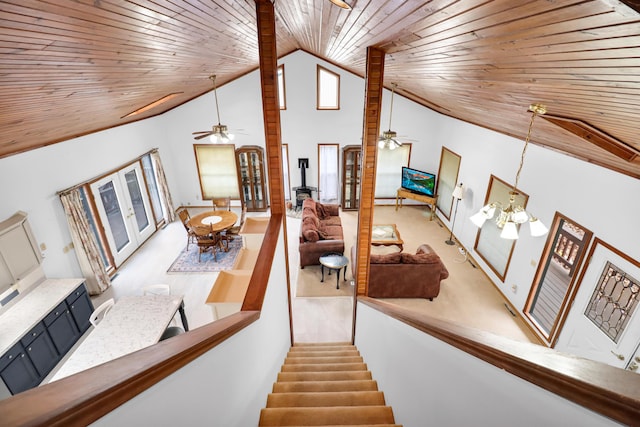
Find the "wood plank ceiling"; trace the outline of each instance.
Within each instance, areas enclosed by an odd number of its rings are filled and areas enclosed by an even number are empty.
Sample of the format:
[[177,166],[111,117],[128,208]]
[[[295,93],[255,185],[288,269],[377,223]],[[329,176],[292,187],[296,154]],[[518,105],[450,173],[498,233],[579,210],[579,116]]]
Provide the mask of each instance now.
[[[385,84],[398,83],[398,92],[440,112],[524,140],[530,115],[526,111],[531,102],[546,104],[550,115],[586,124],[586,128],[615,138],[627,154],[623,158],[570,132],[551,121],[537,120],[531,142],[640,179],[640,164],[640,16],[636,2],[623,3],[613,0],[463,0],[347,0],[354,8],[347,12],[324,0],[275,1],[278,56],[302,49],[364,76],[366,47],[377,46],[386,52]],[[258,58],[255,6],[253,1],[213,0],[3,0],[0,4],[0,158],[161,113],[212,89],[209,74],[216,72],[218,86],[257,68]],[[122,118],[133,111],[174,92],[176,97],[137,116]]]

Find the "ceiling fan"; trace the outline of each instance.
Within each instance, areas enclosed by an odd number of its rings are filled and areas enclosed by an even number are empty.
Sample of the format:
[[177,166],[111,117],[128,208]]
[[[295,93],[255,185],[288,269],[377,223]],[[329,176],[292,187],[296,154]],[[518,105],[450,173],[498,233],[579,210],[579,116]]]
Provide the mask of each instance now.
[[212,130],[208,131],[203,131],[193,132],[194,139],[198,140],[209,136],[212,143],[227,143],[234,139],[235,135],[231,134],[228,130],[228,127],[220,123],[220,117],[217,94],[216,79],[216,75],[211,75],[209,78],[213,81],[214,93],[218,123],[217,125],[213,125]]
[[391,123],[393,107],[393,102],[394,92],[398,84],[392,83],[392,90],[390,107],[389,122],[389,128],[387,131],[383,131],[379,138],[378,143],[378,147],[381,149],[386,149],[393,150],[403,145],[397,138],[397,132],[391,130]]

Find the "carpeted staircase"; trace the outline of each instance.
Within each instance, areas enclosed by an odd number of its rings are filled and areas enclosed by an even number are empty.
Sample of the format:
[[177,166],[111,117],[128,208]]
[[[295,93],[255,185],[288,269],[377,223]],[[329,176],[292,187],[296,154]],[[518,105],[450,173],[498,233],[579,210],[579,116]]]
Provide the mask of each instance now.
[[386,405],[383,393],[377,390],[377,386],[356,347],[348,343],[321,343],[317,344],[296,344],[290,350],[270,394],[267,399],[267,407],[261,410],[259,426],[372,426],[381,427],[398,426],[394,420],[392,408]]

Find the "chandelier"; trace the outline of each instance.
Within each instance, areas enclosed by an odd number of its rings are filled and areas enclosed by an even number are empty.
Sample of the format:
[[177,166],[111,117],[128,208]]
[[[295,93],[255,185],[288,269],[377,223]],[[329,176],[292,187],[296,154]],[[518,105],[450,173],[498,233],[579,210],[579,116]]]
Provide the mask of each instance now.
[[397,87],[397,84],[392,84],[392,90],[390,106],[389,123],[389,128],[387,131],[383,131],[380,137],[379,136],[378,147],[381,149],[386,149],[393,150],[401,146],[403,144],[395,138],[397,138],[397,133],[391,130],[391,123],[393,107],[393,100],[395,88]]
[[216,81],[216,75],[211,75],[209,78],[212,80],[213,84],[217,118],[218,120],[218,125],[213,125],[212,130],[208,131],[204,131],[194,132],[192,134],[197,136],[193,137],[198,140],[209,136],[211,142],[216,143],[228,143],[234,139],[234,135],[229,132],[226,125],[221,124],[220,120],[220,116],[218,103]]
[[545,235],[548,231],[547,227],[538,219],[526,211],[521,205],[517,204],[515,200],[518,195],[517,188],[524,161],[526,150],[530,139],[533,123],[537,114],[541,115],[546,113],[546,107],[540,104],[533,104],[529,106],[529,111],[532,113],[527,135],[521,156],[520,164],[518,169],[513,187],[509,193],[509,202],[506,207],[500,202],[492,202],[482,207],[480,211],[470,217],[471,221],[478,227],[482,227],[486,220],[493,218],[497,210],[500,210],[495,220],[497,225],[501,230],[500,238],[514,240],[518,238],[518,225],[528,222],[530,226],[530,232],[532,236],[537,237]]

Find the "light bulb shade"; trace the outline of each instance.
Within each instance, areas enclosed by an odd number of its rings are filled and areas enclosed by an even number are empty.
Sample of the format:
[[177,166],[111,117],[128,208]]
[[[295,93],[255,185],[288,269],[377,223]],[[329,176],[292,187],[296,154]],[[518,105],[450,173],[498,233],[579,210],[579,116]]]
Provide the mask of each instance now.
[[471,222],[479,228],[481,228],[487,219],[488,219],[483,210],[482,210],[470,217]]
[[538,219],[534,217],[532,217],[529,223],[531,236],[536,237],[544,236],[548,232],[548,228]]
[[518,230],[516,224],[513,222],[505,222],[504,226],[500,235],[500,237],[504,239],[513,240],[518,239]]
[[485,215],[486,219],[490,219],[494,216],[496,208],[495,205],[491,204],[487,204],[489,205],[485,205],[482,209],[481,212]]
[[458,184],[460,185],[456,186],[451,196],[457,199],[462,201],[464,193],[464,188],[462,184]]
[[511,220],[517,224],[521,224],[528,221],[529,217],[525,211],[520,208],[517,208],[512,214],[511,216]]

